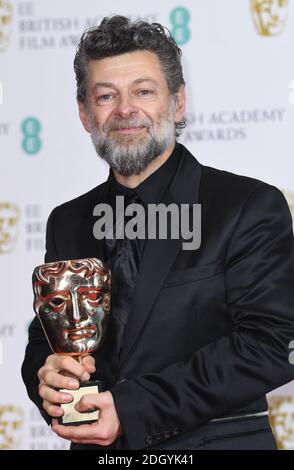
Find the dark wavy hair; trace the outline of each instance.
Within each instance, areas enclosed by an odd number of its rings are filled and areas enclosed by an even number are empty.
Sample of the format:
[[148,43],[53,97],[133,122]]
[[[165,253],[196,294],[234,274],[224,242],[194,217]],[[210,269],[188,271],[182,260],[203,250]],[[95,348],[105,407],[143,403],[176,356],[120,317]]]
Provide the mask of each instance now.
[[[126,17],[117,15],[110,17],[105,17],[99,25],[88,29],[84,32],[77,47],[74,63],[74,69],[76,77],[77,87],[77,98],[81,103],[86,103],[86,93],[88,65],[89,61],[95,59],[97,60],[125,53],[141,50],[146,50],[155,53],[160,61],[161,69],[165,77],[169,91],[174,98],[181,85],[185,85],[181,62],[181,50],[172,37],[168,29],[157,23],[149,23],[143,20],[133,21]],[[181,121],[176,123],[176,136],[180,135],[180,130],[186,126],[186,120],[184,117]]]

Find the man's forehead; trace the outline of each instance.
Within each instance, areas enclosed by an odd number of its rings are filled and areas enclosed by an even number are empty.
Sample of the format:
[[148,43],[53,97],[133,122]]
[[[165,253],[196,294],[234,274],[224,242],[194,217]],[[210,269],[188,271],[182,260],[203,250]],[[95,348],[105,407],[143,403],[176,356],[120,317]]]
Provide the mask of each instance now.
[[158,80],[165,79],[161,70],[159,60],[156,54],[148,51],[136,51],[134,52],[122,54],[115,56],[97,60],[91,60],[89,63],[89,79],[96,82],[112,82],[118,78],[123,77],[127,78],[130,81],[134,81],[143,77],[147,77]]

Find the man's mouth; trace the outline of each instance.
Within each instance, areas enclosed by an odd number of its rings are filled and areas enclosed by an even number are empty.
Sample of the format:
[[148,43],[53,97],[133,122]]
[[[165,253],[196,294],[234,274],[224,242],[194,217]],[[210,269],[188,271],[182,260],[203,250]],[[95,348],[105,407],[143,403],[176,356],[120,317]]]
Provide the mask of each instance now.
[[116,132],[125,134],[128,133],[138,133],[145,129],[144,125],[139,127],[122,128],[112,129]]
[[96,326],[91,326],[89,327],[72,329],[67,331],[67,338],[72,341],[74,341],[88,339],[95,335],[97,330]]

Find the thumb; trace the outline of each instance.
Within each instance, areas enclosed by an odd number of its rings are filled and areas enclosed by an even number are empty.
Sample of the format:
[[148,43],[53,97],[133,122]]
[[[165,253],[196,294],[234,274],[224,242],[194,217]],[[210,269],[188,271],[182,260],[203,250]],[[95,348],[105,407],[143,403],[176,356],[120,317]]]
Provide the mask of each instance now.
[[78,412],[85,412],[89,410],[97,409],[101,409],[101,410],[110,404],[109,396],[109,392],[100,392],[102,393],[93,394],[89,394],[85,395],[76,403],[75,408]]

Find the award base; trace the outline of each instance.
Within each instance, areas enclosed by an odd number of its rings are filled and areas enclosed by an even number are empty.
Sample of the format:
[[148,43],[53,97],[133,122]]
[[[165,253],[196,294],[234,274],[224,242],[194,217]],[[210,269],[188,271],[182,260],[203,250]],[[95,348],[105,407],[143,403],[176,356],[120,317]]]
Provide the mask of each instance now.
[[82,413],[78,412],[75,408],[76,403],[85,395],[90,394],[95,394],[100,392],[103,390],[102,385],[102,381],[95,381],[81,382],[79,390],[71,390],[63,389],[59,391],[61,392],[70,393],[73,397],[73,401],[65,404],[60,404],[64,412],[63,416],[59,417],[58,420],[59,424],[67,426],[71,426],[85,424],[90,424],[98,421],[99,415],[99,410],[97,409],[87,411]]

